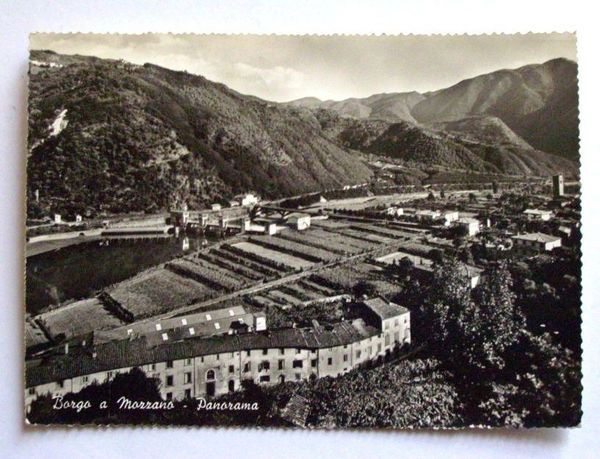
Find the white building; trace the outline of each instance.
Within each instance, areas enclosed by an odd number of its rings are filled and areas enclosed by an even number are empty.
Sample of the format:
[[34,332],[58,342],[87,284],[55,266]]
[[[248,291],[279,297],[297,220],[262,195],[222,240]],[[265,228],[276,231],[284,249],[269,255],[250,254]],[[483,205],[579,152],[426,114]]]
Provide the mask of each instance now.
[[556,248],[561,246],[561,238],[557,236],[553,236],[537,232],[539,233],[532,233],[520,235],[516,235],[512,237],[513,243],[513,248],[517,251],[526,253],[533,252],[538,253],[551,251]]
[[459,212],[457,211],[447,211],[443,213],[443,217],[445,221],[446,226],[453,222],[457,221],[459,218]]
[[455,223],[455,225],[463,229],[468,236],[474,236],[479,233],[480,229],[480,223],[478,219],[464,217],[459,219]]
[[55,224],[59,224],[62,223],[62,218],[61,214],[54,214],[53,216],[53,220]]
[[387,208],[385,212],[387,216],[388,215],[398,217],[396,216],[401,216],[405,213],[404,212],[403,208],[395,207],[397,206],[394,206]]
[[222,208],[221,204],[217,203],[213,203],[211,206],[211,210],[216,211],[220,211]]
[[552,212],[548,210],[534,209],[527,209],[523,212],[528,220],[536,221],[534,220],[541,221],[549,221],[552,217]]
[[311,215],[303,213],[291,213],[287,219],[287,223],[295,229],[299,231],[305,230],[309,228],[311,224]]
[[252,193],[244,193],[246,194],[242,194],[235,196],[235,200],[241,203],[241,206],[248,207],[254,206],[254,205],[258,204],[259,200],[260,200],[259,197]]
[[174,341],[170,339],[151,342],[145,337],[113,341],[70,351],[66,346],[64,354],[55,354],[44,360],[39,359],[26,362],[26,374],[25,404],[28,410],[37,397],[44,394],[64,395],[68,393],[76,393],[93,384],[109,381],[119,374],[138,367],[148,376],[158,380],[161,396],[166,400],[212,397],[239,390],[244,379],[266,386],[288,381],[300,381],[328,376],[335,377],[344,374],[362,364],[382,358],[402,346],[411,342],[410,323],[410,312],[401,306],[378,298],[356,305],[363,313],[361,318],[325,326],[315,324],[311,327],[278,329],[226,335],[198,339],[193,337]]

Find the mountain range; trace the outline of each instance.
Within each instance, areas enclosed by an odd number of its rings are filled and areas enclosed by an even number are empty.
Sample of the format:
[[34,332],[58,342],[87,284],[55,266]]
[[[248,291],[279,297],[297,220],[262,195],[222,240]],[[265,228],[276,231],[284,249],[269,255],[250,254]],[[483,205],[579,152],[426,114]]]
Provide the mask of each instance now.
[[[566,59],[558,58],[539,64],[528,65],[512,70],[500,70],[464,80],[448,88],[422,94],[416,92],[379,94],[364,98],[353,98],[340,101],[323,101],[310,97],[288,102],[292,106],[314,109],[321,108],[333,110],[345,117],[393,122],[405,121],[424,126],[434,126],[444,129],[443,123],[452,122],[453,130],[462,133],[461,127],[466,127],[466,133],[472,135],[474,131],[484,129],[483,125],[500,124],[497,120],[492,122],[488,117],[498,118],[505,126],[499,128],[522,145],[526,143],[537,149],[572,159],[578,159],[578,114],[577,63]],[[468,118],[469,123],[455,123]],[[476,127],[479,122],[482,126]]]
[[31,51],[30,61],[28,163],[28,217],[38,217],[53,212],[93,215],[139,211],[152,212],[185,202],[196,208],[250,189],[273,198],[367,182],[374,175],[368,159],[373,155],[406,162],[417,168],[438,165],[459,170],[511,174],[544,175],[560,172],[570,175],[577,174],[577,111],[576,64],[565,59],[477,77],[444,90],[423,94],[416,93],[384,94],[338,102],[308,98],[284,104],[245,95],[199,76],[147,64],[140,66],[121,61],[82,56],[67,56],[48,51]]

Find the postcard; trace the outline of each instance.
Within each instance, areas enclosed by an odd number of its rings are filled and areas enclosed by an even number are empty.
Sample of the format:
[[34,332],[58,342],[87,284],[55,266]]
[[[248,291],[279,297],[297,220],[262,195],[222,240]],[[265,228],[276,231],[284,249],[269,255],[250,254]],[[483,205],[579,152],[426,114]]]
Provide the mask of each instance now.
[[575,34],[334,36],[147,34],[138,35],[35,33],[30,38],[26,204],[25,343],[24,408],[26,423],[42,425],[164,425],[330,429],[389,429],[491,427],[574,427],[581,421],[581,230],[578,87]]

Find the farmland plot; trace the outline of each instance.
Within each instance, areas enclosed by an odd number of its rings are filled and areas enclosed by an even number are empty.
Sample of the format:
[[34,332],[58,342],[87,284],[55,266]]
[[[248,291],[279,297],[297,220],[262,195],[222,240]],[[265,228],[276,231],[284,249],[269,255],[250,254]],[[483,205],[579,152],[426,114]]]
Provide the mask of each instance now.
[[125,323],[110,313],[96,297],[75,302],[47,312],[40,315],[37,318],[43,325],[53,339],[62,333],[68,338],[83,335],[91,332],[95,330],[103,330],[117,327]]
[[359,231],[378,235],[389,238],[400,239],[405,240],[410,236],[408,233],[385,226],[381,226],[368,224],[356,224],[351,226],[351,228]]
[[225,259],[216,255],[203,253],[199,253],[196,257],[207,262],[218,266],[223,269],[233,272],[241,276],[250,281],[261,281],[267,277],[263,274],[259,273],[241,264],[237,264],[227,259]]
[[260,262],[255,259],[251,259],[243,255],[244,252],[240,250],[241,253],[233,253],[223,248],[212,249],[210,253],[219,259],[223,261],[229,262],[237,266],[242,266],[250,270],[266,277],[266,279],[272,279],[277,277],[281,274],[287,272],[284,270],[274,268],[266,264]]
[[198,262],[194,262],[186,259],[179,259],[168,263],[166,268],[180,275],[191,279],[205,285],[211,289],[221,292],[224,291],[232,291],[240,287],[240,280],[226,274],[221,271],[212,269]]
[[300,269],[309,267],[313,265],[313,263],[305,259],[293,256],[279,251],[273,250],[251,242],[241,242],[233,245],[233,247],[252,254],[255,254],[259,256],[270,260],[276,263],[283,264],[294,269]]
[[345,256],[355,254],[361,252],[363,249],[344,243],[342,236],[317,230],[309,233],[303,233],[289,232],[283,233],[277,236],[279,238],[307,245]]
[[347,229],[340,230],[340,234],[351,237],[357,239],[379,244],[387,244],[393,242],[392,238],[385,237],[374,234],[363,232],[365,231],[360,231],[353,229],[349,228]]
[[303,258],[313,262],[330,261],[340,258],[340,256],[330,251],[314,247],[297,242],[275,237],[266,236],[264,237],[254,237],[250,239],[250,242],[261,245],[272,250],[281,251],[296,257]]
[[206,300],[214,297],[218,294],[214,289],[189,278],[180,275],[163,268],[143,272],[143,273],[108,290],[110,296],[133,314],[136,319],[147,317],[188,305],[194,302]]

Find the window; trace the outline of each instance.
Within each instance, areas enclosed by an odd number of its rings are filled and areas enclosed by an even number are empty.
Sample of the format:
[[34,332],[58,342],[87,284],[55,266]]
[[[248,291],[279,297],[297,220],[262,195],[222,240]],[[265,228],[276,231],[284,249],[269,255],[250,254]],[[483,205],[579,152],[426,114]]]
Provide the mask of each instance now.
[[400,340],[400,335],[399,331],[396,331],[394,334],[394,341],[399,342]]
[[174,361],[170,360],[166,362],[166,368],[173,368],[173,362]]
[[267,355],[268,353],[268,349],[263,349],[262,352],[263,355]]
[[107,371],[107,379],[109,379],[110,380],[113,376],[113,371],[109,371],[108,373]]
[[333,363],[333,361],[332,357],[330,357],[327,359],[327,363],[330,367]]
[[285,351],[285,350],[284,348],[280,348],[279,352],[280,352],[281,355],[284,355]]
[[390,343],[390,337],[391,336],[387,335],[385,337],[385,344],[387,347]]
[[268,375],[262,375],[264,376],[260,376],[260,382],[270,382],[270,376]]
[[268,361],[264,361],[259,364],[259,371],[265,370],[266,371],[270,370],[270,362]]
[[56,384],[58,388],[63,388],[64,386],[64,380],[61,380],[56,383]]
[[301,349],[299,348],[296,349],[296,354],[300,354],[301,353]]
[[235,356],[235,352],[232,352],[231,354],[231,358],[234,358]]
[[251,354],[251,351],[249,350],[247,350],[246,353],[249,358]]
[[214,380],[215,378],[215,374],[214,370],[208,370],[206,374],[206,379],[209,380]]
[[356,353],[356,358],[359,359],[361,358],[361,350],[357,350]]
[[317,359],[312,359],[311,362],[311,367],[316,368],[317,366]]
[[382,350],[382,344],[380,343],[378,343],[377,350],[379,354]]
[[228,388],[229,392],[234,392],[235,390],[235,381],[233,380],[229,380],[228,384]]
[[87,383],[89,380],[89,376],[83,376],[82,378],[82,382],[85,383]]
[[151,364],[150,366],[150,370],[153,371],[157,370],[156,369],[156,364]]
[[278,363],[278,368],[279,370],[283,370],[284,369],[285,361],[283,360],[279,360]]
[[173,386],[174,380],[174,379],[173,375],[168,375],[166,378],[166,386]]
[[311,349],[311,354],[315,354],[316,352],[317,351],[313,349],[312,351]]
[[216,354],[216,360],[220,360],[220,354]]
[[295,378],[297,381],[301,380],[301,374],[299,373],[295,373]]
[[204,356],[202,356],[201,359],[201,363],[204,363]]
[[303,361],[301,360],[294,360],[293,363],[293,368],[302,368],[303,366]]
[[184,365],[186,366],[190,366],[192,364],[192,360],[191,358],[187,358],[186,360],[185,358]]
[[394,321],[394,325],[397,326],[399,325],[399,321],[397,317]]
[[184,395],[186,399],[192,398],[191,397],[191,389],[187,388],[189,389],[185,389]]
[[166,393],[166,400],[172,400],[173,398],[173,394],[171,392],[167,392],[169,393]]
[[184,384],[188,384],[192,382],[192,374],[191,372],[187,372],[185,373],[184,374]]
[[229,365],[229,373],[232,374],[234,373],[235,369],[234,365]]
[[28,390],[28,394],[30,395],[34,395],[35,393],[35,387],[30,387]]
[[343,361],[346,362],[348,361],[348,356],[349,355],[345,354],[343,356]]
[[251,371],[251,366],[250,362],[246,362],[248,363],[245,363],[244,368],[244,372],[246,372],[246,373]]

